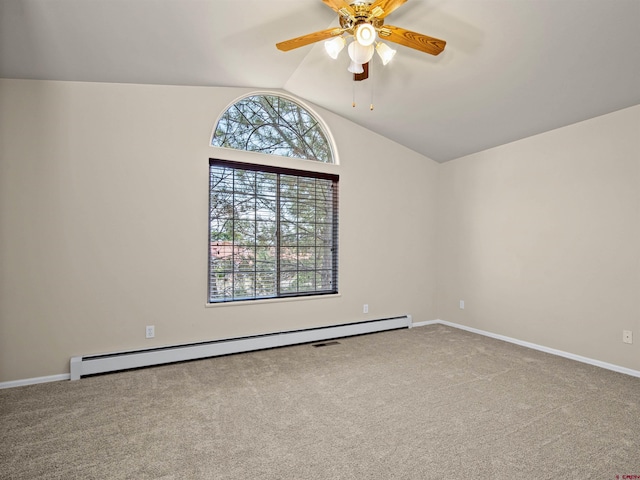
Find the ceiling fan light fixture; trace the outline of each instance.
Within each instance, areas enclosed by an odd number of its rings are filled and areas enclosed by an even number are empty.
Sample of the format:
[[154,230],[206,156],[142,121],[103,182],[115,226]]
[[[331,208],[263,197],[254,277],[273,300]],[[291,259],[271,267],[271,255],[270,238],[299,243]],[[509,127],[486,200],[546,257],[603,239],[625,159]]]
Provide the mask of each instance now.
[[376,30],[371,24],[367,23],[363,23],[358,25],[355,32],[355,37],[357,42],[361,45],[366,47],[373,44],[376,38]]
[[431,37],[399,27],[385,24],[385,17],[408,0],[322,0],[322,2],[338,14],[339,27],[332,27],[277,43],[275,48],[285,52],[319,42],[324,41],[326,53],[333,59],[337,58],[346,45],[350,60],[348,71],[354,73],[354,82],[369,79],[369,64],[376,51],[384,65],[388,64],[396,54],[395,50],[378,40],[399,44],[435,56],[440,54],[446,46],[446,41]]
[[324,42],[325,49],[326,51],[332,59],[337,59],[339,54],[345,46],[346,42],[345,38],[342,36],[340,36]]
[[380,42],[376,45],[375,49],[379,56],[382,61],[383,65],[387,65],[396,54],[396,50],[393,49],[386,44]]
[[366,63],[370,61],[373,56],[375,49],[373,45],[363,46],[356,41],[354,41],[349,44],[348,49],[349,56],[352,62],[361,65]]
[[362,74],[364,71],[363,65],[357,63],[351,60],[349,68],[348,66],[348,71],[354,74]]

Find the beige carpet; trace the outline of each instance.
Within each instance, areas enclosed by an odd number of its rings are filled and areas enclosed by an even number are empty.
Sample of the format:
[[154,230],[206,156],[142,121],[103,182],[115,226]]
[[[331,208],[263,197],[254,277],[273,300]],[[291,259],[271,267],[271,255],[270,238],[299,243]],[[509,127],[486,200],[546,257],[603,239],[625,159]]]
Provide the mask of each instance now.
[[341,339],[339,344],[318,348],[302,345],[87,378],[76,382],[60,382],[0,390],[0,479],[367,479],[613,479],[640,474],[640,379],[634,378],[444,326],[436,325]]

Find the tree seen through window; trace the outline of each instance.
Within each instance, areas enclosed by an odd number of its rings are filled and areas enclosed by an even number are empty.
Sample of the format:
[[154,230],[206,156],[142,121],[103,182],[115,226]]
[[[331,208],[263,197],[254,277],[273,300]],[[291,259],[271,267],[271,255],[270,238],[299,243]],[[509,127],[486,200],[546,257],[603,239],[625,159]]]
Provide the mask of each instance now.
[[[335,175],[210,159],[209,264],[209,303],[240,300],[337,293],[338,197],[338,177]],[[333,163],[332,151],[320,121],[294,101],[275,95],[253,95],[241,99],[225,111],[216,126],[211,145],[283,156]]]
[[216,160],[210,160],[210,212],[209,303],[240,300],[333,293],[337,293],[337,176]]
[[215,146],[258,152],[268,154],[314,160],[326,163],[333,163],[331,148],[321,124],[304,108],[291,100],[275,95],[255,95],[241,99],[224,112],[216,127],[211,144]]

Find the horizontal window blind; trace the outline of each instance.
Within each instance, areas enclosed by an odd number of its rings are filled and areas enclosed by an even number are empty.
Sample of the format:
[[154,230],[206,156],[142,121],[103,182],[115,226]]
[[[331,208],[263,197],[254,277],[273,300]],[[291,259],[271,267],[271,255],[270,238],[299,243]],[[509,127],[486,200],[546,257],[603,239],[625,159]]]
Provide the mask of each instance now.
[[328,174],[210,159],[209,267],[209,303],[257,299],[338,293],[338,176]]

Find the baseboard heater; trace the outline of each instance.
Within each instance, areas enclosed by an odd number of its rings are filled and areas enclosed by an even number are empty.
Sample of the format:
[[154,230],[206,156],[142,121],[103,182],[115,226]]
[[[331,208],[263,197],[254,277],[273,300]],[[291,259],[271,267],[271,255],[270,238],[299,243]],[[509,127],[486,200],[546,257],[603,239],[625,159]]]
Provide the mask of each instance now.
[[70,363],[71,380],[77,380],[85,376],[198,359],[285,346],[319,341],[396,329],[411,327],[411,315],[405,316],[323,327],[228,339],[192,344],[162,347],[142,350],[72,357]]

